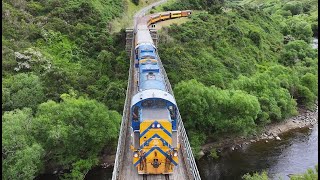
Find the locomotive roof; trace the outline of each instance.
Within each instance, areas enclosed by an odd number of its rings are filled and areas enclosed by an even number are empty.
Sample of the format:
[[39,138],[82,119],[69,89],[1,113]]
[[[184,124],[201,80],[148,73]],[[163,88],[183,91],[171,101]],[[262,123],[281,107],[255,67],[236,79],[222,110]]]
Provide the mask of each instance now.
[[169,93],[165,91],[154,89],[148,89],[150,90],[145,90],[138,93],[133,96],[131,104],[131,107],[140,101],[145,100],[151,98],[158,98],[163,99],[169,101],[175,105],[176,105],[176,102],[173,96]]

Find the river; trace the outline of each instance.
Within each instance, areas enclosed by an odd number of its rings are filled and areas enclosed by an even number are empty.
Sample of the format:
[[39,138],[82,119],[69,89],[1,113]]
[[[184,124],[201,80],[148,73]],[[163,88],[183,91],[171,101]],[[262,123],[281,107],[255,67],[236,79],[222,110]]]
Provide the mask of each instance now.
[[268,173],[269,178],[274,179],[279,179],[276,177],[282,177],[283,180],[290,179],[287,175],[305,172],[307,168],[313,168],[318,162],[318,127],[315,126],[311,131],[307,128],[291,131],[280,136],[282,140],[278,141],[274,140],[267,143],[263,141],[251,144],[246,147],[234,151],[226,152],[217,160],[215,160],[208,156],[205,156],[198,161],[198,167],[202,179],[205,180],[240,179],[246,172],[260,172],[265,169]]

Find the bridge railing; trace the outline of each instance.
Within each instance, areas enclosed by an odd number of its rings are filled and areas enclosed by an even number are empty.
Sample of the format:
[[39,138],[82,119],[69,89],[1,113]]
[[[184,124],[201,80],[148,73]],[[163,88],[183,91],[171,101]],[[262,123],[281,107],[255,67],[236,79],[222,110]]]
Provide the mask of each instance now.
[[[201,180],[201,178],[195,161],[190,144],[188,138],[186,131],[184,127],[183,122],[178,108],[177,106],[178,118],[178,130],[180,138],[179,137],[181,147],[182,149],[182,153],[184,161],[187,167],[187,172],[189,173],[188,175],[190,179],[199,180]],[[162,63],[159,55],[157,51],[157,54],[159,59],[159,63],[162,73],[164,77],[167,88],[170,93],[174,96],[174,94],[170,83],[165,70]]]
[[[125,149],[125,145],[127,133],[127,129],[129,121],[129,115],[131,102],[131,98],[133,87],[132,81],[133,77],[132,71],[133,69],[133,62],[134,64],[133,57],[133,52],[135,51],[131,51],[130,60],[130,66],[128,78],[128,82],[127,86],[125,104],[124,103],[123,113],[120,130],[118,142],[116,155],[114,167],[112,176],[112,180],[116,180],[119,179],[119,173],[122,169],[123,155]],[[134,42],[134,38],[133,38],[131,47],[133,47]]]

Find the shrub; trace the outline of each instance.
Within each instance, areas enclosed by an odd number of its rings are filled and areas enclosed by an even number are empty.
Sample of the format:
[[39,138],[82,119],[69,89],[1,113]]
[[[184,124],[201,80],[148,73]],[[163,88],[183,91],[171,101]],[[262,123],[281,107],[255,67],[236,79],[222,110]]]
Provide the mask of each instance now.
[[219,157],[215,148],[213,148],[212,150],[211,148],[210,155],[208,155],[214,159],[218,159]]
[[261,172],[263,173],[257,173],[259,172],[254,173],[251,175],[248,173],[242,176],[242,179],[247,180],[268,180],[267,172],[265,171]]

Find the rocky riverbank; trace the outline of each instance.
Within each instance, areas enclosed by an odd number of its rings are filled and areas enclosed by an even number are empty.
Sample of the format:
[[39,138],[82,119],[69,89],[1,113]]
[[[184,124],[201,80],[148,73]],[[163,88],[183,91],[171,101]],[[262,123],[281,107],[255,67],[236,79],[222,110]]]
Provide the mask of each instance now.
[[312,128],[318,121],[318,105],[316,102],[316,107],[314,111],[310,111],[302,108],[299,109],[299,115],[289,118],[282,122],[276,123],[271,124],[264,127],[260,134],[249,137],[227,137],[217,141],[203,145],[199,154],[201,156],[212,151],[214,148],[219,153],[226,151],[233,151],[233,150],[245,147],[245,146],[258,141],[263,141],[267,143],[272,140],[281,140],[281,134],[297,128]]

